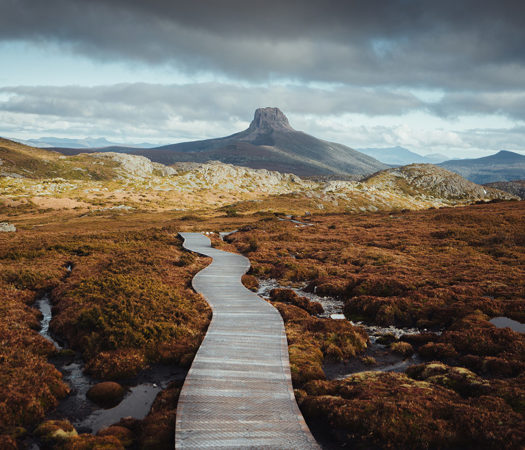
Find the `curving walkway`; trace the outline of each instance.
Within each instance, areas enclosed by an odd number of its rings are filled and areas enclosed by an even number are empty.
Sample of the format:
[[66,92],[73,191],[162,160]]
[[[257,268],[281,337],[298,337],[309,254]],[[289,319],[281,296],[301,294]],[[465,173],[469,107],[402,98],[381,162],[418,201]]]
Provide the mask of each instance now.
[[213,318],[184,383],[177,407],[175,448],[250,448],[315,449],[319,448],[305,423],[294,397],[290,373],[287,341],[281,316],[275,308],[242,285],[241,277],[250,267],[250,261],[242,256],[212,248],[208,238],[198,233],[179,233],[184,239],[183,248],[213,258],[213,262],[195,276],[192,283],[195,290],[203,295],[213,309]]

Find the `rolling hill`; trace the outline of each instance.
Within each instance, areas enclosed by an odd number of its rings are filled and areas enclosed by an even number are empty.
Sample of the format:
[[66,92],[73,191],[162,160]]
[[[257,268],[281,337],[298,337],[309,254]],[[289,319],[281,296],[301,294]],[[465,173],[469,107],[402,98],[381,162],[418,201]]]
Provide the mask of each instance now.
[[220,214],[232,210],[244,213],[266,211],[293,213],[308,211],[339,212],[343,211],[356,213],[381,210],[420,209],[470,203],[495,199],[512,199],[511,195],[496,189],[484,188],[468,181],[456,174],[432,165],[414,165],[381,171],[362,181],[321,181],[305,180],[294,174],[243,167],[220,162],[206,163],[192,163],[182,162],[169,166],[153,162],[144,156],[110,152],[99,152],[67,156],[51,151],[30,147],[0,138],[0,212],[8,212],[14,208],[45,210],[68,210],[74,213],[124,213],[128,211],[189,211],[200,210],[215,211]]
[[479,184],[483,184],[501,181],[508,181],[525,179],[525,156],[514,152],[503,150],[493,155],[475,159],[450,160],[439,164],[440,166],[457,173],[471,181]]
[[445,161],[447,157],[439,154],[421,155],[411,151],[403,147],[397,146],[396,147],[378,148],[361,148],[357,150],[378,160],[386,164],[397,166],[400,166],[417,163],[428,163],[433,164]]

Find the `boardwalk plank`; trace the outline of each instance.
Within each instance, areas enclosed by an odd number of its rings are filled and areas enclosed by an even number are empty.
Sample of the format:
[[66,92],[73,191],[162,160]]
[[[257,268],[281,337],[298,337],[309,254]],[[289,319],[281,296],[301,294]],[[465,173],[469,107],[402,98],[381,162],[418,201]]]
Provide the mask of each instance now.
[[212,248],[209,238],[199,233],[182,233],[185,249],[213,258],[213,262],[195,276],[192,282],[194,289],[203,295],[213,309],[213,319],[187,376],[179,398],[177,410],[175,447],[183,449],[224,448],[319,449],[308,428],[296,403],[291,381],[286,334],[281,316],[275,308],[242,285],[241,277],[250,267],[249,260],[242,256]]

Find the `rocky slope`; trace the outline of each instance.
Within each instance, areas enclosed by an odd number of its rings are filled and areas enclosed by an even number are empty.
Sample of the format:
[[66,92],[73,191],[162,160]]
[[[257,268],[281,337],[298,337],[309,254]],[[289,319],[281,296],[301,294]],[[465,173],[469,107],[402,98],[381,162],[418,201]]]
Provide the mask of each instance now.
[[[168,145],[151,149],[121,148],[112,147],[107,150],[143,155],[155,161],[167,164],[184,161],[205,162],[212,160],[259,169],[260,168],[293,173],[301,176],[320,175],[354,175],[358,178],[388,167],[371,157],[343,145],[322,140],[293,129],[285,115],[277,108],[260,108],[255,111],[254,118],[248,129],[230,136],[214,139]],[[72,150],[56,149],[66,154],[74,154]]]
[[468,199],[472,201],[494,198],[506,199],[510,196],[494,188],[480,186],[452,172],[437,166],[429,164],[413,164],[399,168],[386,170],[373,175],[365,181],[377,187],[422,198],[430,198],[448,200],[461,200]]
[[512,199],[512,195],[495,189],[478,186],[444,169],[430,165],[415,165],[382,171],[362,181],[316,181],[303,179],[294,174],[235,166],[220,162],[198,163],[177,163],[171,167],[152,162],[144,156],[123,154],[114,152],[82,154],[67,157],[54,152],[24,146],[3,139],[0,143],[0,190],[3,200],[0,207],[30,205],[45,209],[75,209],[84,211],[171,210],[220,209],[234,204],[240,212],[270,211],[293,213],[297,211],[313,210],[358,212],[399,209],[419,209],[499,199]]
[[521,198],[523,200],[525,200],[525,180],[514,180],[516,181],[500,182],[488,183],[483,186],[498,189],[504,191]]

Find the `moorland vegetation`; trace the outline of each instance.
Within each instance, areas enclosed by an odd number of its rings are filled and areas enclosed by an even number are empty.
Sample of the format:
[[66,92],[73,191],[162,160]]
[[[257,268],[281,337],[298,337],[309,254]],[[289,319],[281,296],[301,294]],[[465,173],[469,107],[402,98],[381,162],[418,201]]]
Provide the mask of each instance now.
[[[287,175],[217,164],[163,168],[142,160],[80,155],[68,158],[46,151],[31,151],[4,140],[0,141],[0,220],[16,224],[16,232],[0,233],[0,448],[17,448],[25,435],[33,433],[51,448],[165,448],[172,445],[179,383],[173,383],[159,395],[145,420],[125,419],[95,436],[77,433],[67,421],[44,421],[47,415],[70,390],[51,360],[61,353],[39,333],[41,317],[34,300],[47,293],[53,306],[52,334],[70,350],[81,353],[87,371],[98,380],[117,380],[137,373],[157,362],[189,367],[212,315],[205,301],[191,289],[191,278],[210,261],[184,251],[176,232],[240,230],[223,241],[214,233],[212,245],[249,256],[253,268],[242,280],[254,290],[260,279],[274,278],[283,286],[297,286],[341,301],[347,318],[371,324],[418,328],[422,333],[383,339],[387,349],[407,357],[414,352],[426,362],[408,368],[404,373],[359,372],[342,381],[327,378],[324,365],[362,358],[370,342],[366,330],[347,321],[319,317],[323,307],[286,289],[275,289],[269,299],[283,316],[288,338],[292,376],[298,403],[313,430],[337,445],[395,448],[519,448],[524,444],[525,346],[523,334],[493,326],[488,319],[502,315],[525,323],[525,239],[523,202],[485,202],[513,196],[480,187],[433,166],[419,165],[384,171],[360,182],[314,182]],[[284,214],[307,213],[301,220],[314,225],[304,227],[285,219]],[[481,204],[451,208],[446,206],[477,202]]]
[[[327,215],[304,218],[314,226],[299,226],[289,221],[263,221],[251,224],[227,239],[252,261],[251,276],[276,279],[282,285],[299,286],[323,296],[332,296],[343,302],[346,318],[371,324],[418,327],[422,333],[387,340],[392,349],[410,354],[415,351],[426,363],[411,367],[404,373],[361,372],[342,380],[327,380],[322,368],[324,363],[335,357],[343,359],[353,356],[363,348],[355,338],[352,342],[355,353],[345,351],[331,330],[322,335],[332,341],[332,347],[322,344],[312,349],[316,331],[327,329],[293,295],[293,291],[274,292],[272,298],[285,320],[290,346],[291,365],[300,367],[302,376],[293,378],[297,399],[311,428],[327,433],[336,443],[367,448],[520,448],[525,438],[525,336],[508,328],[498,328],[488,321],[491,317],[505,316],[525,323],[525,235],[523,202],[507,202],[413,212],[376,213],[361,215]],[[344,337],[359,336],[359,329],[345,322]]]

